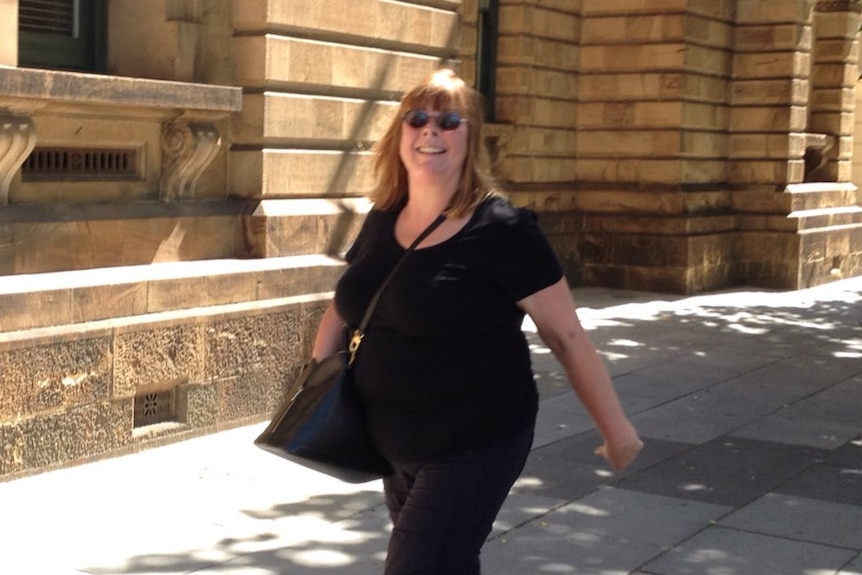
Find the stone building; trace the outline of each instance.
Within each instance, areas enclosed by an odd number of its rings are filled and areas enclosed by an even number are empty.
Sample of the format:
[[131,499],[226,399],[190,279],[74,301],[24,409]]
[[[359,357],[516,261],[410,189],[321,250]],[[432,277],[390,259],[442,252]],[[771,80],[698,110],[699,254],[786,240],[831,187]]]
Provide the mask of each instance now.
[[862,273],[862,215],[854,182],[862,180],[862,138],[854,137],[860,2],[848,0],[0,0],[0,480],[265,419],[309,350],[314,328],[341,268],[338,256],[350,242],[369,206],[362,196],[371,187],[368,152],[394,110],[401,91],[440,66],[455,67],[486,94],[489,123],[487,142],[500,183],[515,203],[534,207],[566,266],[571,283],[683,293],[743,285],[794,289]]

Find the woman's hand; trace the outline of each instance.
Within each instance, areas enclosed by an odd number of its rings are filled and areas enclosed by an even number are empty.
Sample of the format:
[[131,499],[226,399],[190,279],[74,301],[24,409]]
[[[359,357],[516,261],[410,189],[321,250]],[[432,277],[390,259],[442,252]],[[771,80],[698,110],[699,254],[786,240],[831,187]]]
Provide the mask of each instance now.
[[644,445],[635,432],[632,436],[620,441],[607,441],[602,445],[596,448],[595,454],[606,459],[615,470],[622,470],[633,462],[641,451]]

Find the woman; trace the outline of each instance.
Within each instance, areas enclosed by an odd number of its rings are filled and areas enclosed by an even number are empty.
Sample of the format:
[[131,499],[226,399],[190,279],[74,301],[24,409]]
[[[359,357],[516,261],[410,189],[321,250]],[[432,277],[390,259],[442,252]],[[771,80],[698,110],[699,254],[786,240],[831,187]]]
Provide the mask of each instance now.
[[643,445],[623,412],[606,369],[577,318],[571,294],[555,254],[537,226],[533,212],[515,208],[492,192],[479,164],[482,146],[482,98],[451,71],[441,70],[403,96],[397,117],[377,145],[375,163],[379,184],[371,198],[374,205],[346,258],[349,264],[336,289],[334,301],[325,312],[314,343],[313,358],[321,360],[341,347],[343,325],[357,326],[372,295],[407,246],[442,212],[447,217],[411,254],[382,294],[352,369],[356,384],[367,405],[370,433],[380,451],[393,465],[394,474],[384,479],[385,498],[393,524],[384,574],[478,575],[480,551],[505,498],[521,471],[531,446],[538,403],[527,344],[520,326],[526,312],[532,318],[543,340],[560,360],[572,385],[600,430],[605,444],[595,450],[619,470],[633,461]]

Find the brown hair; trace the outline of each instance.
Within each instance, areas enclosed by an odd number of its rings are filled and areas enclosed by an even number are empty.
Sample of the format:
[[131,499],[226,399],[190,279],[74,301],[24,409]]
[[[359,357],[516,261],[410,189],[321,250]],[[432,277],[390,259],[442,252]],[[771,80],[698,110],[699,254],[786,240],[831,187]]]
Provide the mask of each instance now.
[[467,151],[458,188],[446,212],[450,217],[462,217],[492,193],[492,182],[487,169],[487,154],[482,140],[483,118],[482,96],[468,85],[451,70],[443,69],[433,73],[403,96],[397,113],[383,137],[374,146],[374,168],[378,183],[369,196],[376,208],[384,210],[398,210],[407,202],[408,186],[407,173],[398,151],[403,127],[403,116],[408,110],[421,108],[458,111],[467,120],[468,136]]

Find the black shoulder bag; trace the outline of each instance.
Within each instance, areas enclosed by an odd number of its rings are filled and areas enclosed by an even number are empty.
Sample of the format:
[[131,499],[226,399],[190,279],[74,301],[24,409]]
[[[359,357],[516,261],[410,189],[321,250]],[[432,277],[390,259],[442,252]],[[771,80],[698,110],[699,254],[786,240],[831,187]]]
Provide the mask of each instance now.
[[373,296],[358,327],[353,333],[347,348],[319,362],[312,359],[304,367],[291,388],[299,390],[280,406],[268,426],[254,441],[258,447],[291,461],[350,483],[361,483],[392,474],[392,467],[376,450],[367,431],[364,405],[356,390],[351,375],[351,367],[371,317],[383,291],[407,257],[425,238],[445,220],[445,215],[441,215],[413,241],[398,261]]

